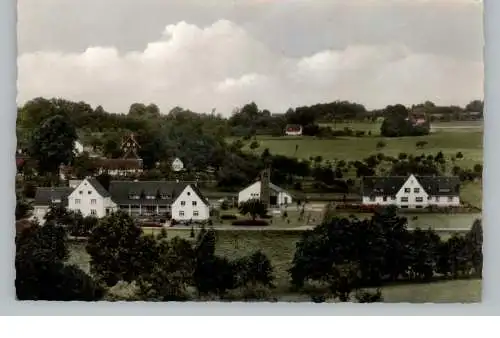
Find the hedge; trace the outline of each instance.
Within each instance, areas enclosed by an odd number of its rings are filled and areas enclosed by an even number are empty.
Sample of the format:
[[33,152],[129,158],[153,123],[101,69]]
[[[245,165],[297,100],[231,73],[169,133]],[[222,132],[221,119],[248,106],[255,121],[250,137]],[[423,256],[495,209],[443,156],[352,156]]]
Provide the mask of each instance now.
[[226,215],[221,215],[220,218],[222,220],[236,220],[238,217],[236,215],[232,214],[224,214]]
[[239,220],[232,222],[232,225],[239,226],[266,226],[270,224],[267,221],[263,220],[253,220],[249,219],[251,220]]

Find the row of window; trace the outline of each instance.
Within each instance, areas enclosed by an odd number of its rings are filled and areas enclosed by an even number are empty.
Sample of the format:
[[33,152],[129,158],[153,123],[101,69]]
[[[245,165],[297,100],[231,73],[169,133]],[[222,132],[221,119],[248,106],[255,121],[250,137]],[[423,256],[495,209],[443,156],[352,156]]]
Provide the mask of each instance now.
[[[197,206],[197,201],[192,201],[192,206]],[[186,204],[186,202],[185,201],[181,201],[181,206],[185,206]]]
[[[81,199],[75,199],[75,204],[81,204]],[[91,199],[91,204],[94,205],[96,204],[96,199]]]
[[[199,212],[196,210],[194,210],[193,213],[193,217],[195,217],[199,216]],[[180,212],[179,210],[179,215],[180,217],[184,217],[185,215],[185,213],[182,209]]]
[[[404,191],[405,193],[409,193],[411,192],[411,188],[405,188]],[[420,188],[415,188],[413,189],[414,193],[418,193],[420,192]]]
[[[421,197],[415,197],[415,201],[418,202],[423,202],[425,198]],[[408,202],[410,198],[406,197],[401,197],[400,202]],[[434,198],[436,202],[439,202],[440,200],[440,196],[435,196]],[[376,197],[375,196],[371,196],[370,199],[370,201],[376,201]],[[387,202],[389,198],[390,197],[385,196],[383,198],[384,203],[385,202]],[[453,201],[453,196],[448,196],[448,201],[451,202]],[[396,197],[392,195],[391,200],[396,200]],[[432,200],[433,198],[434,197],[430,196],[429,195],[428,200]]]

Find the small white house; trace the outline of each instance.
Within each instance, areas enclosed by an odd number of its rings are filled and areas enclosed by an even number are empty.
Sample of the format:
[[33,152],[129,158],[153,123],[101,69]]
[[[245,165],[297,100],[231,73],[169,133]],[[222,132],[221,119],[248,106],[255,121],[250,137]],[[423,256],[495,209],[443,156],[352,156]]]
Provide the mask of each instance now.
[[290,124],[286,126],[285,131],[285,135],[290,136],[298,136],[302,135],[303,129],[301,125],[298,125]]
[[205,221],[209,219],[210,215],[210,209],[208,200],[200,193],[196,186],[189,184],[182,191],[175,199],[171,206],[172,214],[172,219],[179,221]]
[[[291,195],[283,189],[271,183],[269,184],[270,196],[270,206],[273,207],[284,206],[292,204],[293,200]],[[238,193],[238,204],[245,202],[252,199],[260,199],[261,197],[262,184],[261,181],[258,181],[245,188]]]
[[440,177],[428,176],[416,177],[414,174],[407,177],[367,177],[363,178],[362,187],[362,203],[365,205],[395,205],[401,208],[417,209],[432,206],[443,207],[456,206],[460,206],[460,180],[456,177]]
[[117,210],[117,205],[112,201],[110,193],[94,178],[86,178],[78,185],[68,197],[68,209],[81,212],[83,216],[91,216],[99,218],[103,217]]
[[71,193],[73,189],[68,187],[38,187],[35,196],[33,205],[34,207],[32,219],[36,219],[40,224],[43,224],[45,216],[49,210],[50,206],[54,205],[55,206],[61,205],[65,207],[67,206],[67,198]]

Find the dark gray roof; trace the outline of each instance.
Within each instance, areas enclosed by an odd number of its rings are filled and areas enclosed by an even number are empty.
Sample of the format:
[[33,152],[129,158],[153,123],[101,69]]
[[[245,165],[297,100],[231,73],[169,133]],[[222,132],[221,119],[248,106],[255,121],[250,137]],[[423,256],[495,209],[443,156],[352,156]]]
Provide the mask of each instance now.
[[422,186],[429,195],[436,196],[455,196],[459,195],[460,191],[460,181],[458,177],[437,177],[424,176],[420,177],[416,177]]
[[[114,202],[120,205],[123,204],[157,204],[164,205],[171,204],[189,184],[195,192],[204,202],[208,204],[208,202],[199,189],[195,185],[188,182],[162,181],[110,181],[109,191]],[[132,195],[138,195],[138,199],[131,198]],[[153,196],[153,199],[148,199],[147,196]],[[157,198],[159,194],[160,198]]]
[[[363,177],[362,182],[362,192],[363,196],[392,196],[396,194],[407,180],[410,176],[389,176],[387,177]],[[432,196],[455,196],[459,194],[460,190],[460,181],[458,177],[438,176],[415,176],[416,178],[427,193]]]
[[372,176],[374,177],[363,177],[362,182],[362,196],[391,196],[395,195],[399,191],[401,187],[408,178],[409,177],[401,176],[378,177]]
[[87,178],[87,180],[96,191],[103,197],[110,197],[111,195],[101,184],[96,178]]
[[65,207],[68,203],[67,197],[69,196],[74,189],[69,187],[38,187],[35,194],[34,205],[44,206],[52,204],[56,200],[60,200]]

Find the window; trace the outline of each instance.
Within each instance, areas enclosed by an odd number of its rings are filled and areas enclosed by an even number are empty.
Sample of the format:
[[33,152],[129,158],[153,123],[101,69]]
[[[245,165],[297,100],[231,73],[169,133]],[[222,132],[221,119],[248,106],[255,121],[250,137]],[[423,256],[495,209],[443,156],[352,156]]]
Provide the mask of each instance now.
[[94,205],[96,204],[96,199],[91,199],[91,204]]
[[187,192],[187,196],[190,196],[192,194],[189,192]]
[[384,202],[386,202],[388,198],[386,197],[388,196],[384,196],[383,199]]
[[418,188],[414,188],[414,193],[419,193],[420,191],[420,189]]
[[81,200],[79,199],[75,199],[75,204],[80,204],[81,202]]
[[186,204],[186,202],[185,201],[181,201],[181,206],[185,206]]
[[184,215],[184,211],[179,211],[179,216],[183,217]]
[[97,214],[96,209],[91,209],[90,211],[91,215],[96,215]]
[[408,197],[401,197],[401,202],[408,202]]
[[93,192],[89,190],[88,193],[89,195]]
[[448,199],[449,202],[452,202],[453,200],[453,196],[449,196]]
[[80,189],[79,194],[83,194],[83,190],[82,192]]
[[375,196],[370,196],[370,201],[375,201],[376,200]]
[[440,197],[438,196],[435,197],[436,202],[439,202],[440,201]]
[[416,199],[416,202],[423,202],[423,197],[416,197],[415,201]]
[[410,193],[411,191],[411,189],[409,188],[405,188],[404,191],[406,193]]
[[199,216],[199,212],[197,211],[193,211],[193,216]]
[[151,199],[155,199],[155,196],[149,195],[145,197],[147,198],[145,199],[153,200]]
[[392,200],[396,200],[396,196],[392,196]]
[[196,206],[197,205],[197,201],[192,201],[192,206]]

